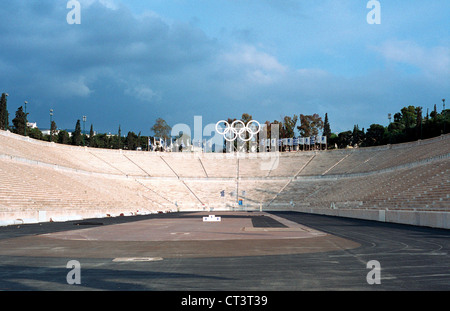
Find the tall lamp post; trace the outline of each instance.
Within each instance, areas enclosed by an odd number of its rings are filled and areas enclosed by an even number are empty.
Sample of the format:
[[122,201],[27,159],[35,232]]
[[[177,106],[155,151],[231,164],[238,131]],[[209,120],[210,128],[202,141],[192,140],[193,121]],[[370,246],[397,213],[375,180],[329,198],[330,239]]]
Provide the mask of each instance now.
[[50,109],[50,142],[52,142],[52,126],[53,120],[52,122],[53,113],[53,109]]
[[24,101],[25,107],[25,133],[24,133],[26,137],[27,135],[27,122],[28,124],[27,117],[27,106],[28,102],[26,101]]
[[83,141],[83,146],[85,146],[85,139],[84,134],[85,136],[84,132],[85,134],[85,128],[86,116],[83,116],[83,135],[82,133]]

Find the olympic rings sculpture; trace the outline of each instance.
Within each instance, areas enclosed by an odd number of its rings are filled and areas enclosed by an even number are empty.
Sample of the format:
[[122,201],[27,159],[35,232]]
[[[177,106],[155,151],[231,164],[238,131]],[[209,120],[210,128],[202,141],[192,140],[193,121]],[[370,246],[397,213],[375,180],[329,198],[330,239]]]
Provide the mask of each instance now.
[[[224,136],[225,140],[230,142],[234,141],[239,137],[243,141],[249,141],[256,135],[260,132],[261,126],[259,122],[255,120],[249,121],[246,126],[242,120],[236,120],[230,124],[226,120],[222,120],[217,122],[215,128],[217,133]],[[218,128],[221,123],[225,123],[225,129]],[[249,133],[249,137],[247,139],[245,133]],[[257,125],[257,130],[252,129]]]

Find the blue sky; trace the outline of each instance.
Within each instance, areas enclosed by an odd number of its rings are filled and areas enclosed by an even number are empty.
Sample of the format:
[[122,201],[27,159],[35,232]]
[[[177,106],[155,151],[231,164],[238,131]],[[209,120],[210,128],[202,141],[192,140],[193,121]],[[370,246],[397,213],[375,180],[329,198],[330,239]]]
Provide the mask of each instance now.
[[81,0],[81,25],[70,25],[66,23],[67,0],[6,0],[0,8],[0,92],[7,92],[10,120],[23,101],[28,100],[29,121],[37,122],[40,128],[49,128],[49,109],[54,109],[54,118],[59,128],[73,128],[77,119],[87,116],[87,128],[92,123],[96,131],[116,133],[120,123],[123,133],[131,131],[148,135],[156,119],[162,117],[172,126],[183,122],[193,127],[194,116],[203,116],[203,126],[229,117],[238,119],[245,112],[260,122],[280,120],[285,116],[317,113],[323,117],[327,113],[334,133],[352,129],[355,124],[367,129],[372,123],[388,125],[387,113],[394,114],[407,105],[421,106],[431,110],[435,104],[442,110],[442,98],[450,98],[450,2],[446,0],[418,1],[381,1],[381,25],[369,25],[365,19],[369,11],[364,0],[200,0]]

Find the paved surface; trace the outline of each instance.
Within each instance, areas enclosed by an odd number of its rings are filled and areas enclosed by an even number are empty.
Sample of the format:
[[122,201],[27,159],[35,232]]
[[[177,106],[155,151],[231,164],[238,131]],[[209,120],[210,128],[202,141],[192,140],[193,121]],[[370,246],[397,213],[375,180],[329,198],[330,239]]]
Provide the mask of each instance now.
[[[148,290],[167,291],[180,290],[235,291],[362,290],[450,290],[450,231],[444,230],[391,224],[290,212],[233,214],[215,212],[224,218],[222,224],[232,224],[227,231],[224,227],[206,225],[203,231],[193,225],[201,215],[197,213],[163,214],[144,216],[112,218],[74,222],[12,226],[0,228],[0,290]],[[69,260],[79,260],[81,267],[81,285],[67,285],[66,277],[70,270],[66,266]],[[369,285],[366,278],[371,269],[367,268],[367,263],[373,259],[380,263],[381,284]],[[158,223],[158,230],[153,230]]]
[[195,213],[182,217],[160,217],[128,223],[119,224],[108,226],[100,226],[79,230],[73,230],[46,234],[41,236],[44,238],[85,241],[139,241],[143,242],[152,241],[192,241],[245,240],[291,239],[310,238],[323,236],[327,234],[300,225],[294,222],[287,223],[287,220],[264,213],[252,213],[250,217],[247,212],[230,212],[221,214],[221,221],[217,222],[203,221],[203,217],[209,217],[208,213]]

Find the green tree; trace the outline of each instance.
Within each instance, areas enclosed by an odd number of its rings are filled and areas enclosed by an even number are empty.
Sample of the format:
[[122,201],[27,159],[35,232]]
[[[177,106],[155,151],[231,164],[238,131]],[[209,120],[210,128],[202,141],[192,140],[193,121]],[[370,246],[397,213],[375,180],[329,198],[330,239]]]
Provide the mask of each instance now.
[[416,139],[422,139],[423,137],[423,124],[422,111],[422,107],[417,107],[415,108],[416,112],[416,135]]
[[245,123],[243,124],[248,125],[246,124],[254,118],[251,117],[253,116],[247,113],[243,113],[241,117],[241,120]]
[[126,145],[129,151],[130,150],[136,150],[136,149],[138,146],[138,135],[137,135],[133,132],[128,132],[126,139]]
[[98,134],[94,137],[96,137],[96,143],[98,148],[102,148],[109,149],[115,148],[114,144],[117,142],[113,141],[112,136],[104,133],[101,134]]
[[443,124],[443,133],[445,134],[450,132],[450,109],[446,109],[444,110],[443,110],[441,114],[442,114]]
[[390,144],[400,143],[406,141],[405,127],[402,123],[398,122],[393,122],[391,123],[390,123],[387,129],[387,133],[386,142]]
[[327,149],[331,136],[331,130],[327,114],[326,112],[323,127],[323,136],[325,136],[327,140]]
[[60,130],[57,136],[57,142],[61,144],[69,144],[70,142],[70,138],[69,133],[65,130]]
[[42,140],[44,138],[43,134],[41,130],[37,128],[30,128],[27,132],[29,137],[36,139]]
[[338,148],[338,142],[339,136],[334,133],[330,133],[330,136],[328,140],[327,138],[327,144],[330,149]]
[[385,143],[384,136],[385,138],[385,129],[382,125],[376,124],[372,124],[369,128],[366,133],[365,145],[368,146],[374,146],[381,145]]
[[55,122],[55,121],[52,120],[51,124],[49,140],[55,142],[57,142],[57,134],[56,136],[57,130],[57,126]]
[[317,136],[321,130],[322,130],[324,125],[322,120],[320,116],[317,114],[310,115],[306,115],[300,114],[300,126],[296,126],[299,131],[302,137],[306,137]]
[[115,140],[116,140],[115,147],[113,148],[117,149],[121,149],[122,147],[122,138],[121,131],[121,127],[119,124],[118,133]]
[[82,141],[81,130],[80,120],[78,118],[75,128],[75,130],[72,135],[72,145],[79,146],[80,146]]
[[9,114],[7,110],[7,95],[6,93],[2,93],[0,101],[0,129],[7,130],[9,121]]
[[20,135],[25,135],[25,131],[27,124],[27,118],[28,112],[26,115],[25,113],[22,106],[20,106],[16,112],[15,117],[12,122],[13,122],[14,128],[14,132]]
[[355,125],[352,134],[352,138],[351,145],[354,146],[360,146],[364,141],[365,136],[364,131],[365,130],[360,130],[358,125]]
[[91,124],[89,135],[89,140],[88,140],[90,148],[91,147],[96,147],[96,140],[95,133],[93,129],[93,125]]
[[401,121],[405,126],[406,129],[410,128],[414,128],[416,125],[417,116],[417,112],[416,107],[415,107],[411,105],[410,106],[402,108],[401,111]]
[[352,131],[348,130],[350,131],[345,131],[338,134],[337,142],[338,148],[345,148],[351,145],[352,143]]
[[294,116],[293,117],[287,116],[286,115],[283,120],[282,133],[282,137],[280,134],[280,138],[293,138],[295,135],[295,127],[298,120],[298,116],[294,114]]
[[437,114],[438,116],[437,109],[436,105],[435,103],[433,111],[430,113],[430,117],[435,121],[437,120]]
[[143,150],[148,150],[148,141],[149,137],[147,136],[140,136],[139,134],[138,143],[138,147],[139,145],[142,149]]
[[166,139],[170,138],[171,132],[171,127],[167,124],[165,120],[161,118],[158,118],[155,123],[152,127],[151,129],[157,138],[161,138]]

